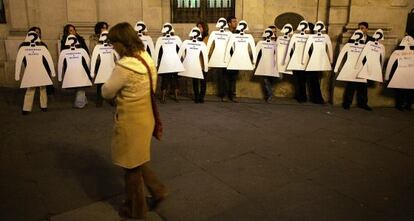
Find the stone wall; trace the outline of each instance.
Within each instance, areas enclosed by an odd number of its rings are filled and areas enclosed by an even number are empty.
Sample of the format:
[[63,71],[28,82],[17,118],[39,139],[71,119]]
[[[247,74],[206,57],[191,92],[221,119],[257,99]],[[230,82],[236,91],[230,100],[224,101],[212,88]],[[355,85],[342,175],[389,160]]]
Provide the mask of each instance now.
[[[48,45],[55,63],[58,56],[57,45],[61,35],[63,26],[68,23],[74,24],[77,28],[79,33],[87,39],[93,32],[93,27],[96,22],[102,20],[106,21],[111,25],[121,22],[126,21],[132,24],[139,20],[145,20],[149,29],[149,34],[155,40],[159,36],[162,24],[170,21],[170,0],[28,0],[5,0],[7,24],[0,24],[0,86],[7,87],[18,87],[18,83],[14,81],[14,62],[18,46],[24,37],[27,29],[31,26],[40,26],[42,30],[42,38]],[[342,46],[356,28],[356,24],[363,20],[370,23],[370,28],[373,33],[377,27],[385,30],[386,39],[384,43],[387,49],[387,58],[404,34],[407,14],[414,6],[414,2],[410,0],[294,0],[287,1],[276,0],[236,0],[236,17],[248,21],[250,28],[250,32],[258,41],[263,29],[274,23],[275,17],[286,12],[295,12],[311,22],[321,20],[325,22],[335,50],[335,58]],[[253,76],[252,72],[244,71],[240,73],[237,87],[237,96],[259,98],[263,96],[260,79]],[[343,84],[334,80],[335,76],[329,72],[325,72],[321,80],[321,85],[324,98],[336,104],[342,102]],[[383,85],[373,84],[369,89],[369,103],[374,106],[387,106],[392,105],[392,96],[389,90],[384,90]],[[285,76],[282,80],[278,81],[274,88],[275,95],[281,97],[294,97],[293,76]],[[177,34],[185,39],[189,31],[194,24],[173,24]],[[213,69],[208,75],[208,94],[216,94],[216,74]],[[182,79],[183,89],[191,93],[191,83],[186,79]],[[209,24],[210,30],[214,30],[214,24]]]

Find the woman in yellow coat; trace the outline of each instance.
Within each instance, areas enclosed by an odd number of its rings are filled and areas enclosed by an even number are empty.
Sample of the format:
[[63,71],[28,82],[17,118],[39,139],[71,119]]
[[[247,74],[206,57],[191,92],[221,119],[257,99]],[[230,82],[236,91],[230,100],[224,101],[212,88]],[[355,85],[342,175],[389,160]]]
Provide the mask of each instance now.
[[[156,83],[157,73],[152,59],[149,54],[145,51],[142,41],[138,38],[133,28],[127,23],[120,23],[111,28],[108,35],[109,40],[121,58],[117,63],[110,78],[102,87],[102,96],[107,99],[115,99],[117,107],[114,119],[115,123],[113,132],[112,143],[112,157],[114,164],[122,167],[126,170],[125,179],[126,200],[120,212],[121,215],[132,218],[145,219],[148,208],[154,207],[160,201],[165,197],[167,193],[166,188],[156,177],[148,165],[150,158],[150,147],[152,135],[154,128],[154,118],[152,110],[150,90],[150,75],[152,78],[153,84],[153,88],[156,88]],[[151,205],[147,205],[147,201],[145,195],[144,186],[146,186],[151,194]],[[147,64],[150,70],[141,62],[137,58],[139,55]]]

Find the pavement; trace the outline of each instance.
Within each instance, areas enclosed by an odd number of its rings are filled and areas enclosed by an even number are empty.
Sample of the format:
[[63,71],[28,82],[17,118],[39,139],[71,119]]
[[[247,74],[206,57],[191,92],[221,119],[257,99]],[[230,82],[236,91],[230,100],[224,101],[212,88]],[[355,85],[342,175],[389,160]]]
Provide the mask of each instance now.
[[[148,221],[221,221],[238,220],[323,221],[414,220],[414,112],[401,112],[391,108],[376,108],[371,112],[356,108],[347,111],[330,105],[299,104],[289,99],[274,99],[270,105],[260,100],[240,99],[240,103],[221,102],[215,97],[208,97],[205,104],[195,104],[188,98],[182,97],[179,103],[169,100],[160,109],[165,129],[164,139],[160,142],[153,139],[152,148],[152,167],[169,188],[170,194],[157,210],[150,213]],[[92,90],[88,95],[91,103],[83,110],[71,108],[73,96],[71,91],[59,92],[49,100],[49,112],[40,112],[36,98],[33,113],[26,116],[21,115],[23,94],[20,90],[0,88],[0,220],[5,221],[96,221],[118,221],[117,208],[123,198],[123,170],[111,163],[110,147],[113,108],[106,104],[101,108],[95,108]]]

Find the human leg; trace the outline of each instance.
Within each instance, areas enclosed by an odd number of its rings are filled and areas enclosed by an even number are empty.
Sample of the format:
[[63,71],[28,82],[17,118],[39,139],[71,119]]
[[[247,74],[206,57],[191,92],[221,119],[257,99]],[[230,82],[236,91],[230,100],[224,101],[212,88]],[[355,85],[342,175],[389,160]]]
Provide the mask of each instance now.
[[145,197],[144,182],[142,171],[142,169],[140,166],[132,169],[125,169],[125,189],[126,199],[120,211],[120,215],[130,218],[141,219],[145,219],[148,209]]
[[300,103],[305,102],[307,101],[306,90],[306,72],[297,70],[295,71],[293,71],[293,72],[295,79],[295,96],[296,100]]
[[46,112],[47,110],[48,97],[47,96],[47,87],[45,86],[41,86],[40,88],[39,86],[40,96],[40,107],[43,112]]
[[30,113],[32,110],[33,102],[35,94],[36,88],[34,87],[29,87],[31,88],[27,88],[26,91],[24,98],[24,101],[22,114],[24,115]]
[[345,88],[343,98],[343,102],[342,104],[343,108],[348,110],[350,107],[350,106],[352,103],[355,91],[355,83],[357,82],[347,82],[345,86]]

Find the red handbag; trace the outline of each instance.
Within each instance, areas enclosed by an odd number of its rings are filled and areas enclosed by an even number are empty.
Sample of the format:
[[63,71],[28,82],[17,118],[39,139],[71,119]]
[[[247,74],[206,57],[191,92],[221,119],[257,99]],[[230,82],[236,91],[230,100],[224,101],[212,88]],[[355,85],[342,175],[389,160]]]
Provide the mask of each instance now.
[[163,127],[158,109],[158,107],[156,103],[156,97],[153,88],[153,81],[151,73],[151,69],[149,67],[147,63],[141,56],[137,55],[136,58],[144,64],[144,65],[147,69],[150,81],[150,91],[151,101],[154,118],[155,124],[153,132],[153,136],[158,140],[161,140],[163,132]]

